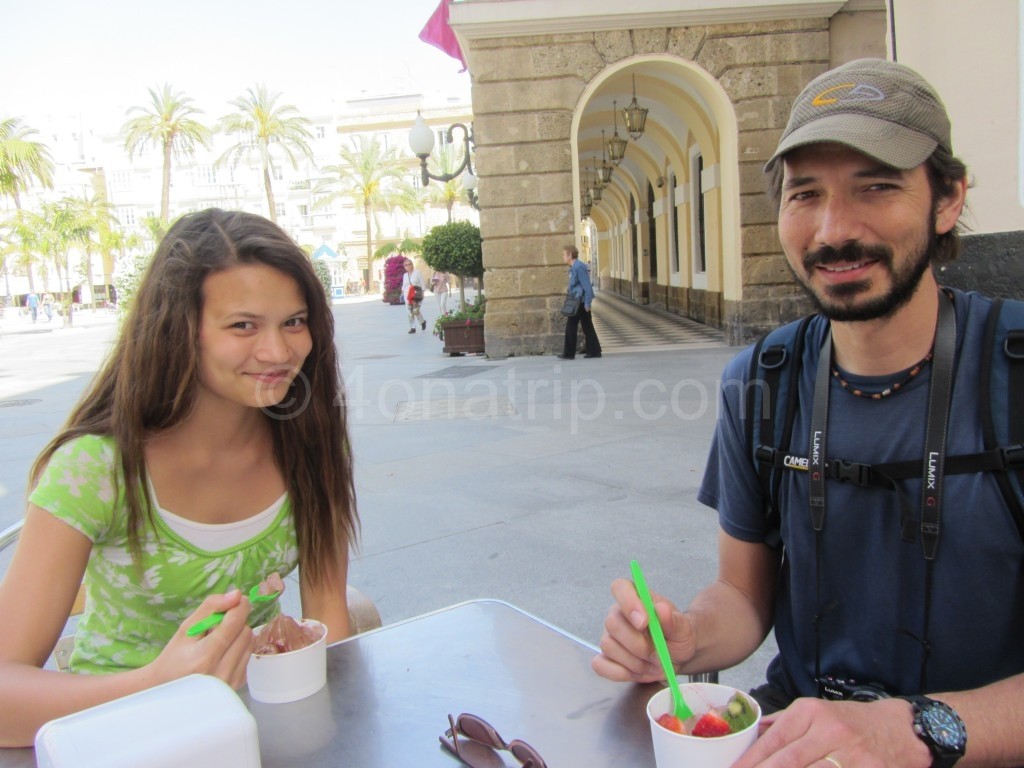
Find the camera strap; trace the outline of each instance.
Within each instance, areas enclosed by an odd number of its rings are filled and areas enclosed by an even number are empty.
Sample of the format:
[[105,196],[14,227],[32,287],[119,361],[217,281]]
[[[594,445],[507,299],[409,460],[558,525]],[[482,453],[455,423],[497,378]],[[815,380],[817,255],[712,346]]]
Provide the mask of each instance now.
[[[925,566],[924,621],[922,636],[918,639],[923,648],[921,689],[925,691],[926,669],[930,654],[929,633],[933,563],[936,556],[941,527],[942,492],[945,470],[946,443],[952,387],[956,340],[955,313],[950,299],[940,289],[937,323],[933,348],[933,367],[929,388],[922,467],[921,516],[920,527]],[[815,643],[815,676],[820,678],[821,636],[821,622],[827,609],[821,605],[821,592],[823,533],[826,520],[826,468],[828,413],[832,362],[832,335],[829,329],[821,347],[816,374],[808,446],[809,509],[816,542],[815,548],[816,612],[814,619]]]

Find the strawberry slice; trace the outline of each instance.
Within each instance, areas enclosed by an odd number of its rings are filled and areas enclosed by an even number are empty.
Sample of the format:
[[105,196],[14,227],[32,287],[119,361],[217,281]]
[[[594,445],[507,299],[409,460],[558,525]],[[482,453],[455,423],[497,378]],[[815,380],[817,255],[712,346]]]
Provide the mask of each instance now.
[[685,731],[682,721],[676,716],[670,713],[665,713],[657,718],[658,724],[670,731],[682,734],[686,732]]
[[694,736],[707,738],[724,736],[730,734],[731,730],[729,724],[718,714],[714,712],[708,712],[698,720],[691,733]]

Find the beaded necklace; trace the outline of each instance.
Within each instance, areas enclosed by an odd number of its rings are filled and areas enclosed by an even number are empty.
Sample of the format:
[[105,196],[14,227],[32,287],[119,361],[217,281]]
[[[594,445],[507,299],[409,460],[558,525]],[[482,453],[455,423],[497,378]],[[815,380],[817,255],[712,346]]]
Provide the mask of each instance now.
[[932,359],[934,351],[930,351],[925,357],[911,368],[903,379],[887,386],[879,392],[866,392],[852,385],[842,377],[833,361],[831,367],[832,375],[844,390],[857,397],[879,400],[886,398],[897,392],[904,387],[917,376]]

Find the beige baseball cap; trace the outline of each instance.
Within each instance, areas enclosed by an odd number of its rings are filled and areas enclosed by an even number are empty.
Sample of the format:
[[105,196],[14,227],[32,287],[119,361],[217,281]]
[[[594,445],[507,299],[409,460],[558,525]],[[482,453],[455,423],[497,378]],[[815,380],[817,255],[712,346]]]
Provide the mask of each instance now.
[[845,145],[890,166],[905,170],[921,165],[939,145],[952,154],[950,119],[943,104],[934,89],[915,71],[901,64],[880,59],[859,59],[840,66],[815,78],[796,99],[787,125],[774,154],[763,168],[768,173],[778,159],[793,149],[815,143],[837,143]]

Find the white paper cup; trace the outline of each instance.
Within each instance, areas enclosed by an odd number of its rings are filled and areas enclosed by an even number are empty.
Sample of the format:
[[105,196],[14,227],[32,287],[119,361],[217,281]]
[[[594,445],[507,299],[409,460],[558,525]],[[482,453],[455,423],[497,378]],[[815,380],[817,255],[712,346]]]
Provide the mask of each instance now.
[[[281,654],[260,655],[254,654],[250,657],[247,667],[248,690],[252,699],[266,703],[285,703],[299,700],[312,695],[326,684],[326,626],[319,622],[311,620],[297,620],[304,626],[321,628],[322,632],[319,641],[300,649]],[[259,627],[254,631],[259,632],[263,627]]]
[[[741,732],[720,737],[707,738],[678,734],[663,727],[656,722],[657,718],[673,710],[670,688],[665,688],[650,699],[647,707],[657,768],[728,768],[756,741],[761,713],[759,706],[750,696],[744,694],[756,711],[757,717],[753,725]],[[691,683],[680,680],[679,685],[685,701],[698,718],[711,707],[724,708],[737,690],[732,687],[709,683]]]

